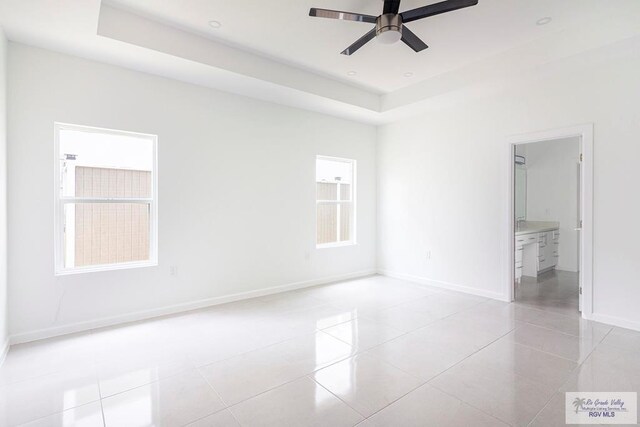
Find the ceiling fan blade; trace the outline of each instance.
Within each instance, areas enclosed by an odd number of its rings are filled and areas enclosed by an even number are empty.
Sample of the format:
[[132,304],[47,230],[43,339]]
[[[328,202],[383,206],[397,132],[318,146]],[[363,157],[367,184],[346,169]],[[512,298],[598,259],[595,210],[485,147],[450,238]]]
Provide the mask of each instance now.
[[405,26],[403,26],[402,31],[402,41],[416,52],[419,52],[423,50],[429,48],[416,34],[412,32]]
[[369,15],[347,12],[332,10],[315,8],[311,8],[308,16],[351,21],[371,23],[376,23],[377,17]]
[[374,28],[367,33],[350,46],[340,53],[346,55],[351,55],[371,40],[376,37],[376,29]]
[[400,4],[400,0],[384,0],[384,5],[383,14],[397,14],[399,11]]
[[417,20],[436,15],[472,6],[477,5],[478,0],[447,0],[445,1],[433,4],[407,11],[401,13],[403,23],[411,22]]

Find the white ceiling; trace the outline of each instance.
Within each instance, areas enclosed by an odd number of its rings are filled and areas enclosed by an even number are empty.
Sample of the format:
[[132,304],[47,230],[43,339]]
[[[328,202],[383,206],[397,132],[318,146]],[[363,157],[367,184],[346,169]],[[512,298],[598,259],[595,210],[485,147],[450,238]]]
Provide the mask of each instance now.
[[[153,18],[265,55],[274,59],[356,84],[373,91],[387,93],[492,56],[553,32],[558,32],[569,27],[599,21],[603,16],[624,12],[623,0],[504,0],[480,0],[478,5],[406,24],[409,28],[426,42],[430,48],[418,54],[402,43],[390,46],[371,42],[350,57],[338,53],[373,28],[373,24],[308,17],[309,7],[318,7],[363,13],[377,16],[382,13],[383,0],[234,0],[112,0],[111,4],[119,5]],[[401,12],[436,2],[432,0],[401,0]],[[550,24],[538,27],[535,21],[546,16],[554,18]],[[211,20],[222,22],[222,27],[214,31],[207,23]],[[347,76],[348,71],[357,71],[357,76]],[[414,73],[410,79],[403,75],[408,72]]]
[[[0,23],[10,40],[253,97],[371,123],[380,122],[422,101],[482,80],[507,78],[545,64],[640,34],[640,0],[480,0],[476,6],[408,24],[431,48],[417,54],[403,44],[384,46],[373,41],[350,57],[338,53],[371,28],[371,24],[308,17],[309,7],[322,7],[378,15],[382,8],[382,0],[148,0],[0,0]],[[401,11],[436,2],[432,0],[402,0]],[[554,19],[547,26],[537,26],[535,21],[548,15]],[[221,21],[222,28],[212,29],[208,23],[211,19]],[[356,76],[347,76],[348,71],[357,71]],[[408,72],[414,73],[410,79],[403,75]]]

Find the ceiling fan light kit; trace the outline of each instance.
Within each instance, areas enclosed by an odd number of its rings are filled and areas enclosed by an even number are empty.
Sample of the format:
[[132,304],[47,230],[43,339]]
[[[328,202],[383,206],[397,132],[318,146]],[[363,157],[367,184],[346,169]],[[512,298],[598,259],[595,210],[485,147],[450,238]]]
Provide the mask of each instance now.
[[381,44],[393,44],[401,40],[417,53],[429,47],[422,40],[407,28],[404,24],[410,22],[448,12],[476,5],[479,0],[448,0],[399,13],[400,0],[384,0],[383,13],[378,16],[316,8],[310,8],[309,16],[376,24],[375,27],[343,51],[341,53],[345,55],[351,55],[375,37]]
[[379,43],[386,44],[392,44],[396,43],[402,39],[402,17],[398,14],[383,14],[376,19],[376,36]]

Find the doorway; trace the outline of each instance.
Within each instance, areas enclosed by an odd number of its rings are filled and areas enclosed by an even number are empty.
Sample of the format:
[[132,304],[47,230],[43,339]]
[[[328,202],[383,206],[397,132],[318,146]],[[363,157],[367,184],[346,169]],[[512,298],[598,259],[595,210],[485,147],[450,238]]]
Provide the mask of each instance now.
[[583,317],[589,318],[592,312],[592,214],[592,125],[587,125],[511,137],[509,143],[510,159],[508,225],[509,275],[506,281],[508,300],[541,309],[567,315],[577,315],[581,311]]

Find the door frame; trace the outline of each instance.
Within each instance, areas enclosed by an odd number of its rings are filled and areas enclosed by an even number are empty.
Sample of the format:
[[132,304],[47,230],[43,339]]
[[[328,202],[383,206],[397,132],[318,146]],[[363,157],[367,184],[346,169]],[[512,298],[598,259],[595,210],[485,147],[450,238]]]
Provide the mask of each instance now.
[[593,313],[593,123],[581,125],[509,136],[507,142],[508,159],[505,163],[505,180],[508,184],[504,200],[506,200],[505,209],[506,214],[504,232],[504,245],[505,251],[503,259],[507,260],[505,268],[504,289],[505,301],[514,302],[515,253],[515,240],[514,236],[515,228],[515,188],[514,181],[515,167],[514,158],[516,145],[574,137],[580,137],[582,160],[582,170],[580,186],[581,202],[582,229],[580,238],[579,275],[582,292],[582,317],[590,319]]

